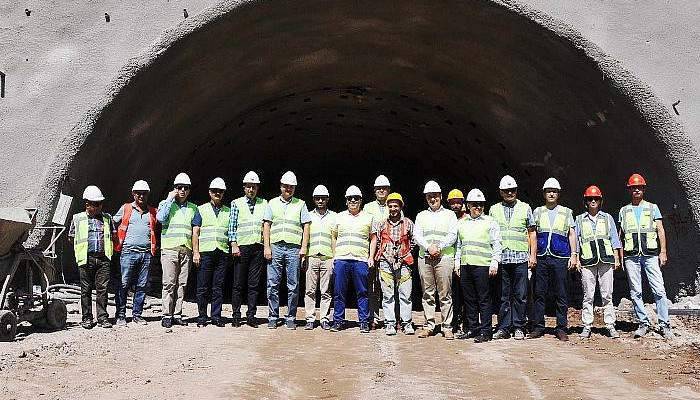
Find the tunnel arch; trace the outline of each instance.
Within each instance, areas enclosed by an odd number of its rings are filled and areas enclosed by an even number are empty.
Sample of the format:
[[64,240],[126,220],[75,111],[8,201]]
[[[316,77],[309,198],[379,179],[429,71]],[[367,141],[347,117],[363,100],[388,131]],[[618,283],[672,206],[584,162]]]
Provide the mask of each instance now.
[[110,210],[126,199],[133,180],[144,177],[151,182],[154,197],[164,196],[174,175],[183,169],[192,176],[200,200],[210,179],[221,174],[235,193],[241,176],[251,168],[262,174],[264,195],[274,196],[278,176],[288,168],[298,172],[300,194],[306,198],[317,182],[329,185],[338,208],[344,186],[357,183],[369,198],[371,181],[379,173],[386,173],[408,200],[411,210],[422,206],[419,193],[426,179],[436,178],[445,189],[481,187],[495,203],[497,179],[508,172],[518,179],[525,201],[540,204],[539,188],[546,177],[555,175],[564,184],[563,202],[577,211],[581,210],[580,193],[587,184],[598,183],[606,193],[606,210],[612,213],[627,200],[623,182],[632,171],[643,173],[654,186],[649,196],[680,226],[670,242],[678,268],[670,280],[679,293],[694,288],[698,260],[693,245],[698,240],[696,194],[691,190],[698,178],[698,155],[679,125],[646,87],[594,45],[563,24],[513,1],[386,2],[258,1],[223,2],[168,32],[148,53],[126,65],[102,102],[94,107],[76,127],[48,171],[42,197],[44,218],[60,191],[79,197],[83,187],[92,182],[105,189]]

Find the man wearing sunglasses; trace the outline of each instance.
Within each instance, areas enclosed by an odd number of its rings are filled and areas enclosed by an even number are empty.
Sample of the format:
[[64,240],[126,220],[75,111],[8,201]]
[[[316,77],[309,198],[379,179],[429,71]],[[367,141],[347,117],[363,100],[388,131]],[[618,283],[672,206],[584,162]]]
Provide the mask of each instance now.
[[197,288],[196,293],[198,308],[197,327],[203,327],[208,323],[207,308],[209,296],[211,300],[211,323],[219,328],[225,326],[221,316],[223,297],[223,287],[227,269],[231,262],[228,234],[228,228],[230,216],[230,208],[223,204],[223,199],[226,188],[224,180],[217,177],[211,181],[209,188],[210,201],[198,207],[202,220],[198,241],[198,251],[193,256],[195,266],[199,266],[197,277]]
[[286,273],[288,296],[288,311],[285,317],[285,328],[292,330],[296,330],[296,317],[299,289],[298,285],[300,264],[307,255],[311,219],[305,202],[293,196],[298,180],[293,172],[287,171],[282,176],[280,182],[280,196],[269,201],[263,220],[264,257],[268,260],[267,271],[267,292],[269,312],[268,317],[268,329],[276,329],[279,316],[279,288],[282,276],[282,270],[285,269]]
[[132,322],[139,324],[147,324],[146,320],[141,316],[143,308],[149,276],[149,270],[152,258],[156,253],[156,234],[157,228],[156,209],[147,204],[150,188],[147,182],[143,180],[139,180],[134,183],[132,190],[133,202],[122,205],[113,218],[114,223],[118,225],[117,233],[118,241],[114,250],[120,252],[120,285],[115,296],[117,305],[116,326],[126,326],[126,307],[128,291],[134,278],[136,282],[133,300],[132,317]]
[[589,186],[584,193],[584,200],[586,211],[576,217],[576,224],[577,246],[579,253],[578,268],[581,272],[581,277],[583,293],[583,301],[581,317],[583,325],[583,329],[579,336],[582,339],[588,339],[591,334],[591,328],[593,323],[594,297],[596,285],[598,281],[604,314],[604,321],[610,338],[620,338],[615,328],[616,319],[612,301],[613,283],[613,270],[620,269],[619,249],[622,248],[613,217],[601,210],[603,196],[601,190],[596,186]]
[[231,204],[231,210],[228,234],[231,247],[231,253],[234,258],[232,298],[232,327],[241,327],[241,306],[243,294],[247,292],[246,326],[257,328],[256,316],[258,291],[260,279],[265,263],[262,234],[264,213],[267,208],[267,201],[259,196],[260,180],[258,174],[250,170],[242,179],[244,196],[235,199]]
[[493,337],[495,339],[506,339],[511,337],[511,332],[516,340],[521,340],[525,338],[524,330],[526,319],[526,308],[528,267],[533,268],[536,264],[536,242],[535,223],[530,205],[517,199],[518,185],[512,176],[506,175],[500,180],[499,189],[502,201],[493,205],[489,210],[489,216],[493,217],[499,224],[502,240],[502,251],[500,267],[501,281],[501,299],[497,330]]
[[161,239],[161,263],[163,272],[162,279],[162,300],[163,314],[161,325],[167,329],[175,325],[188,325],[182,318],[182,305],[190,267],[193,260],[193,254],[199,255],[198,243],[197,239],[202,222],[201,214],[195,204],[187,200],[190,193],[191,181],[188,175],[180,172],[173,181],[174,187],[165,200],[161,201],[158,207],[156,218],[162,224]]
[[337,332],[345,328],[345,307],[349,282],[351,281],[356,291],[360,329],[360,333],[370,333],[370,319],[367,288],[369,269],[374,268],[374,260],[377,247],[377,237],[374,231],[374,219],[372,215],[361,210],[362,200],[362,194],[358,186],[352,185],[346,191],[345,195],[347,210],[337,214],[336,223],[333,233],[335,239],[334,256],[334,312],[332,332]]
[[575,251],[576,243],[575,224],[571,209],[558,204],[561,188],[560,183],[554,178],[548,178],[543,185],[543,196],[546,204],[534,210],[533,215],[536,225],[537,238],[536,247],[537,263],[534,270],[534,277],[535,281],[534,290],[533,319],[534,327],[528,337],[532,339],[544,336],[545,326],[545,300],[550,288],[553,292],[556,304],[556,325],[555,336],[561,341],[568,341],[568,315],[567,271],[576,268],[578,255]]
[[[455,271],[459,274],[465,299],[467,331],[476,332],[475,343],[486,342],[492,340],[492,315],[490,285],[489,279],[497,275],[502,250],[499,224],[492,218],[484,214],[485,197],[479,189],[472,189],[467,195],[467,207],[469,212],[465,218],[459,220],[456,250],[457,255],[454,264]],[[464,335],[465,340],[470,335]]]
[[632,174],[628,180],[627,186],[631,196],[631,203],[621,208],[618,219],[621,227],[620,234],[624,240],[624,265],[627,275],[630,288],[630,296],[634,306],[635,313],[639,321],[639,327],[634,333],[634,337],[644,337],[650,328],[651,323],[645,310],[642,295],[642,288],[641,271],[644,269],[655,300],[658,319],[663,337],[668,340],[673,339],[674,335],[671,329],[668,311],[668,301],[666,295],[663,277],[660,267],[664,267],[667,262],[666,238],[661,214],[657,205],[644,200],[644,194],[647,187],[645,179],[640,174]]
[[414,227],[414,239],[419,248],[418,268],[423,292],[422,301],[426,323],[418,333],[418,338],[425,338],[436,333],[435,310],[435,296],[437,290],[442,318],[442,333],[446,340],[454,339],[451,325],[452,319],[452,297],[451,288],[455,250],[454,246],[457,236],[457,218],[454,212],[443,207],[440,187],[436,182],[431,180],[426,183],[423,191],[428,207],[417,215]]
[[84,190],[83,196],[85,211],[74,215],[68,233],[68,238],[73,244],[76,262],[78,266],[80,277],[82,318],[81,326],[86,329],[94,328],[94,323],[92,311],[92,289],[96,290],[96,302],[97,325],[103,328],[112,328],[106,308],[108,299],[108,286],[110,270],[110,261],[113,254],[113,245],[116,240],[116,232],[110,215],[102,211],[104,196],[98,187],[90,185]]

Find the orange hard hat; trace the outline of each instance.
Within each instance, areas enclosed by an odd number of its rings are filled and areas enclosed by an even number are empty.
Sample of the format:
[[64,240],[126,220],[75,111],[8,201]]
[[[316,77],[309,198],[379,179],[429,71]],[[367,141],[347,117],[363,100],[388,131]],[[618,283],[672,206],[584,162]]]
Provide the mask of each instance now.
[[594,185],[588,187],[585,191],[583,196],[586,197],[601,197],[602,199],[602,192],[599,187],[598,187]]
[[646,182],[644,178],[639,174],[635,173],[630,176],[628,180],[627,187],[638,186],[646,186]]

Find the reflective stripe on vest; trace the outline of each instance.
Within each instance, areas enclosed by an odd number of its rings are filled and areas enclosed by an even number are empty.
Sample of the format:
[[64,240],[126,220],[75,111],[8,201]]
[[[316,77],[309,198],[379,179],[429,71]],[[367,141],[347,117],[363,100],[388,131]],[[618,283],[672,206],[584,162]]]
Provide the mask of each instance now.
[[520,252],[527,252],[529,249],[528,234],[527,230],[528,226],[527,214],[529,205],[521,201],[517,201],[514,207],[510,220],[505,217],[505,206],[501,203],[494,204],[489,211],[489,216],[493,217],[498,222],[502,239],[503,250],[507,249]]
[[[87,264],[88,254],[88,241],[89,227],[88,216],[86,212],[81,212],[73,216],[73,223],[75,228],[74,247],[74,252],[77,265],[80,266]],[[111,219],[103,214],[103,236],[104,252],[106,257],[111,259],[113,252],[113,246],[110,227]]]
[[251,213],[247,202],[247,198],[244,196],[233,201],[238,209],[238,216],[236,229],[237,245],[263,244],[262,233],[263,218],[267,205],[267,201],[256,197],[253,212]]
[[300,221],[301,210],[305,203],[296,198],[292,198],[288,204],[284,204],[279,197],[274,199],[270,200],[269,205],[272,212],[272,218],[270,232],[270,243],[285,242],[289,244],[300,245],[302,241],[303,231],[303,227]]
[[653,217],[654,205],[646,201],[642,201],[639,206],[641,207],[640,219],[638,224],[634,211],[634,207],[630,204],[625,206],[621,209],[621,226],[624,233],[624,256],[631,256],[640,255],[651,256],[658,255],[659,251],[658,235]]
[[227,253],[229,252],[228,233],[228,226],[230,214],[230,208],[226,206],[222,206],[217,216],[211,203],[207,203],[199,206],[199,211],[202,218],[202,223],[199,236],[199,252],[208,252],[213,251],[217,248]]
[[328,259],[333,257],[332,242],[332,231],[336,223],[337,214],[333,211],[327,210],[325,215],[322,218],[314,212],[311,213],[310,238],[309,242],[308,255],[311,256],[316,256],[320,255],[322,259]]
[[[437,218],[431,218],[432,214],[436,213],[430,210],[424,210],[419,213],[416,218],[416,225],[419,225],[422,230],[423,236],[428,243],[438,245],[445,237],[449,233],[451,218],[449,218],[455,214],[451,211],[447,211],[443,208],[437,214]],[[441,251],[441,255],[450,257],[454,256],[455,252],[454,246],[449,246]],[[426,250],[421,247],[419,250],[419,257],[425,257]]]
[[176,202],[172,202],[169,212],[168,219],[162,223],[161,240],[161,247],[164,249],[171,249],[183,246],[191,250],[192,248],[192,221],[197,211],[197,206],[189,201],[185,207],[180,207]]
[[592,221],[587,216],[587,212],[576,217],[576,225],[578,226],[580,234],[578,239],[581,247],[580,261],[583,266],[597,265],[600,262],[608,264],[614,264],[614,258],[609,229],[609,222],[607,217],[601,213],[598,213],[595,218],[595,228]]
[[345,256],[350,256],[365,259],[369,258],[369,248],[371,236],[372,223],[373,219],[371,214],[361,211],[357,216],[352,216],[347,211],[337,215],[337,239],[335,253],[335,259],[341,259]]
[[532,213],[537,226],[537,233],[538,245],[537,256],[551,255],[558,258],[568,258],[571,254],[571,250],[568,238],[570,228],[567,223],[572,213],[570,209],[559,205],[557,211],[553,224],[550,226],[548,210],[545,206],[540,206]]
[[489,232],[491,221],[488,217],[473,219],[468,217],[459,220],[458,227],[458,234],[461,246],[460,251],[460,265],[489,266],[493,256],[490,236]]

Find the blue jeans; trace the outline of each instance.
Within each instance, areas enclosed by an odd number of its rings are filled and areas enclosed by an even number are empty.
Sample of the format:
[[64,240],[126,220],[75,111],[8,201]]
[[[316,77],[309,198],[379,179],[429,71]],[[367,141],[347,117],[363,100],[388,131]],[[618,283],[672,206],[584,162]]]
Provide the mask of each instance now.
[[131,284],[132,279],[136,278],[136,286],[133,301],[132,316],[137,317],[141,316],[148,283],[149,269],[152,257],[150,252],[134,252],[123,250],[120,257],[121,275],[121,284],[119,290],[117,301],[117,318],[125,318],[126,314],[126,307],[128,291]]
[[202,322],[207,321],[207,307],[209,300],[209,294],[211,291],[211,319],[214,321],[219,321],[221,317],[221,313],[223,298],[223,288],[226,272],[231,262],[231,256],[227,253],[217,248],[213,251],[207,252],[201,252],[201,259],[199,269],[197,275],[197,285],[196,296],[198,307],[198,320]]
[[294,321],[296,317],[298,298],[298,282],[299,276],[300,258],[299,254],[300,246],[281,242],[271,244],[272,258],[268,263],[267,268],[267,292],[269,312],[268,321],[276,321],[279,317],[279,288],[282,275],[282,269],[285,268],[286,272],[288,295],[288,312],[285,318],[289,321]]
[[668,310],[668,302],[665,290],[663,277],[659,265],[658,256],[639,256],[627,257],[624,258],[624,264],[628,279],[630,290],[630,296],[633,303],[636,316],[641,324],[650,326],[650,322],[644,306],[644,302],[642,298],[642,279],[641,272],[643,268],[654,296],[659,325],[664,326],[670,326]]
[[526,310],[527,286],[528,266],[527,262],[515,264],[501,264],[501,305],[499,313],[499,324],[498,329],[508,331],[512,329],[523,329],[525,324]]
[[567,277],[568,269],[568,258],[559,258],[547,255],[537,257],[537,265],[534,274],[535,281],[534,290],[533,321],[535,329],[545,329],[545,302],[547,294],[552,291],[554,295],[556,306],[556,329],[566,331],[568,324],[568,319],[567,315],[568,309]]
[[346,296],[350,279],[355,287],[358,306],[358,315],[360,323],[369,323],[368,278],[369,269],[367,262],[352,260],[335,260],[333,273],[334,277],[334,323],[342,323],[345,318]]

